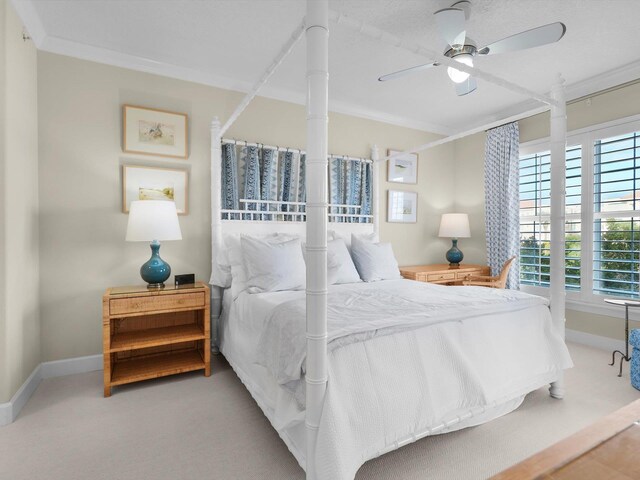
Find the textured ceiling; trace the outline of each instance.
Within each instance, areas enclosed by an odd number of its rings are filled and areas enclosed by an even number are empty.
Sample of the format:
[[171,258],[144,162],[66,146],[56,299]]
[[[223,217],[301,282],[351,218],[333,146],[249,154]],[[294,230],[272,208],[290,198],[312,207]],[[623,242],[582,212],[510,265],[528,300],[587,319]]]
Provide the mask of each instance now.
[[[60,53],[74,54],[74,48],[95,47],[91,52],[114,52],[157,62],[161,66],[181,67],[226,80],[224,86],[244,89],[258,79],[303,17],[306,8],[304,0],[126,1],[99,1],[15,0],[23,13],[27,4],[33,15],[25,23],[38,21],[44,35],[41,48],[55,52],[62,39],[66,47]],[[640,0],[474,0],[471,17],[467,24],[467,34],[481,46],[512,34],[551,22],[562,21],[567,25],[567,34],[559,43],[521,52],[478,58],[476,64],[479,68],[540,93],[548,93],[557,73],[561,73],[569,86],[634,64],[640,67],[638,27]],[[443,67],[384,83],[377,82],[377,76],[428,61],[428,59],[364,36],[341,25],[332,24],[330,39],[330,95],[332,109],[443,132],[459,131],[494,119],[526,102],[527,98],[481,80],[477,91],[465,97],[457,97]],[[436,33],[433,12],[450,5],[453,1],[433,0],[330,0],[330,9],[375,26],[401,38],[417,42],[429,49],[441,51],[445,45]],[[264,91],[266,95],[303,102],[305,87],[305,49],[302,41],[272,78]],[[96,55],[95,60],[104,61],[105,55]]]

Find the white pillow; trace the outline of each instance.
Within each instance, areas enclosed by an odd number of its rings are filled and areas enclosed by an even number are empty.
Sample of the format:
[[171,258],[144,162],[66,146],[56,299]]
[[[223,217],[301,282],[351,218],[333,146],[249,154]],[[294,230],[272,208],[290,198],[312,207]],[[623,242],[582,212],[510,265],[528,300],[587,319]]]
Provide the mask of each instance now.
[[357,238],[359,240],[366,242],[373,243],[377,243],[379,240],[376,234],[377,233],[371,232],[373,233],[365,234],[352,234],[351,237],[353,242],[353,238]]
[[227,248],[223,240],[222,244],[216,253],[212,268],[212,274],[210,282],[212,284],[224,288],[230,287],[232,282],[232,276],[231,267],[227,253]]
[[[223,235],[222,244],[216,254],[212,269],[211,284],[224,288],[228,288],[232,286],[232,263],[236,265],[241,265],[240,241],[239,243],[240,234],[227,234]],[[282,237],[293,238],[297,238],[297,236],[292,234],[276,233],[255,237],[258,238]],[[230,259],[229,250],[233,247],[234,243],[236,247],[237,253],[234,263]],[[334,231],[328,230],[328,242],[337,237]],[[236,276],[240,273],[236,270]],[[233,298],[237,297],[238,291]]]
[[224,240],[227,247],[227,256],[230,265],[231,279],[231,285],[230,290],[233,299],[236,299],[239,294],[247,289],[247,283],[246,285],[247,276],[244,268],[242,264],[242,253],[241,249],[240,236],[234,236],[230,235]]
[[384,280],[398,279],[402,278],[399,271],[398,265],[390,243],[375,243],[364,240],[355,235],[352,235],[351,251],[354,262],[362,280],[369,282]]
[[329,285],[335,284],[356,283],[361,281],[360,277],[356,269],[352,259],[347,249],[345,241],[340,237],[328,242],[327,261],[327,280]]
[[364,234],[350,234],[346,237],[341,236],[338,232],[329,229],[329,240],[331,240],[331,237],[336,238],[341,238],[345,242],[348,252],[351,253],[351,240],[354,236],[362,240],[370,242],[379,242],[378,236],[374,233]]
[[246,236],[241,236],[242,261],[247,277],[246,281],[249,293],[255,293],[288,290],[299,290],[305,288],[305,280],[306,270],[300,240],[296,239],[283,241],[277,238],[260,239]]
[[[233,234],[228,234],[223,237],[225,247],[225,260],[228,262],[231,279],[230,285],[232,298],[236,299],[238,295],[248,288],[247,281],[247,274],[244,267],[242,259],[243,256],[241,246],[241,235]],[[271,234],[253,237],[255,238],[289,240],[295,238],[294,236],[275,233]]]

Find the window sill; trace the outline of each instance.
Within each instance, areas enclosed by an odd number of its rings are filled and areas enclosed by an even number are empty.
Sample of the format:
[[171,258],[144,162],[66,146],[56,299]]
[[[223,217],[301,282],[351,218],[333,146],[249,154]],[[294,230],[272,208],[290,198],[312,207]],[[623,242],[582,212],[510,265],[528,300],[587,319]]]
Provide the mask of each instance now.
[[[624,319],[626,310],[622,307],[617,307],[604,303],[604,298],[624,298],[626,297],[604,296],[592,294],[589,300],[582,297],[585,293],[569,291],[566,296],[566,309],[571,310],[605,316]],[[542,297],[549,298],[550,292],[548,288],[526,286],[522,286],[521,291]],[[629,308],[629,319],[635,321],[640,321],[640,308]]]

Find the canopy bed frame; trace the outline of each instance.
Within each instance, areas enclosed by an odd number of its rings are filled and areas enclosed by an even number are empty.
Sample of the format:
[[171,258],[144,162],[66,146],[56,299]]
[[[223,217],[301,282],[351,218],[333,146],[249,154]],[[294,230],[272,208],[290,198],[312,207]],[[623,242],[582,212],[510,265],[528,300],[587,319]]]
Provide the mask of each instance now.
[[[307,364],[305,380],[306,384],[306,474],[308,479],[316,478],[315,456],[317,435],[327,384],[327,239],[328,216],[327,181],[328,151],[328,48],[329,20],[356,29],[363,34],[411,51],[521,94],[542,102],[543,106],[534,110],[413,148],[399,154],[413,153],[550,109],[551,117],[551,312],[554,327],[564,339],[565,303],[564,259],[566,106],[561,78],[553,86],[550,97],[533,92],[477,68],[465,65],[418,45],[413,45],[376,28],[329,11],[328,0],[307,0],[307,16],[296,28],[271,65],[223,125],[216,116],[211,124],[211,174],[212,254],[214,258],[222,244],[223,221],[225,232],[242,232],[246,222],[222,220],[221,192],[221,151],[224,134],[239,116],[302,37],[306,36],[307,72],[307,106],[306,191],[306,223],[282,222],[283,229],[295,230],[306,229],[306,319],[306,334]],[[345,228],[378,232],[379,223],[378,164],[388,158],[379,158],[375,146],[371,155],[374,163],[373,200],[373,224],[344,224]],[[470,410],[467,414],[394,444],[388,451],[467,419],[478,413]],[[562,374],[550,386],[550,395],[555,398],[562,398],[565,392]],[[219,294],[213,289],[213,304],[220,304]],[[253,232],[263,222],[252,222]]]

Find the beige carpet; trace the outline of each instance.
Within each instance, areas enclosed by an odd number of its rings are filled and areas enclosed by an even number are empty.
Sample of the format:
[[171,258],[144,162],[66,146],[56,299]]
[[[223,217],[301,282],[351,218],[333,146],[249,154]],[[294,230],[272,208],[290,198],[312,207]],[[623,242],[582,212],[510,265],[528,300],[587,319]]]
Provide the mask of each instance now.
[[[210,379],[194,374],[162,379],[115,389],[112,398],[102,399],[101,371],[44,380],[13,425],[0,428],[0,479],[22,480],[165,479],[304,479],[304,473],[223,358],[217,356]],[[561,401],[551,399],[545,389],[533,392],[515,412],[482,426],[422,440],[367,463],[358,472],[357,479],[481,479],[497,472],[589,424],[598,418],[640,397],[640,393],[629,385],[628,366],[622,379],[618,379],[615,368],[607,366],[609,354],[573,343],[570,347],[576,367],[567,373],[567,397]]]

